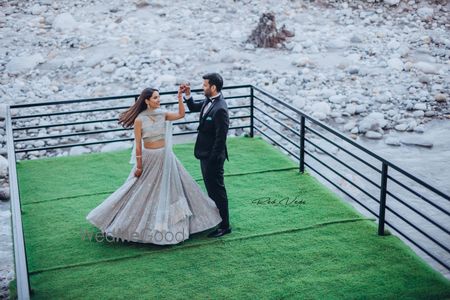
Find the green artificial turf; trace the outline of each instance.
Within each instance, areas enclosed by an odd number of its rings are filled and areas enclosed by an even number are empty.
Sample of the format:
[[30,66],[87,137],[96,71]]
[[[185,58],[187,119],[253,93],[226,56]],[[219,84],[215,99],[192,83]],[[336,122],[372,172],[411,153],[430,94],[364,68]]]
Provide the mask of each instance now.
[[[450,298],[450,283],[430,268],[397,238],[393,236],[378,237],[374,221],[365,219],[308,174],[300,175],[294,163],[260,138],[231,138],[228,142],[230,161],[225,163],[225,182],[229,197],[230,217],[233,233],[218,239],[206,238],[206,232],[193,235],[189,240],[175,246],[163,246],[95,240],[94,234],[99,231],[85,220],[86,215],[124,182],[131,168],[128,163],[129,151],[95,154],[20,162],[18,168],[25,238],[33,297],[37,299],[81,298],[86,299],[125,298],[211,299],[244,298],[262,298],[273,299],[288,298],[315,299],[332,298]],[[174,151],[185,167],[204,189],[198,161],[193,157],[193,143],[174,146]]]

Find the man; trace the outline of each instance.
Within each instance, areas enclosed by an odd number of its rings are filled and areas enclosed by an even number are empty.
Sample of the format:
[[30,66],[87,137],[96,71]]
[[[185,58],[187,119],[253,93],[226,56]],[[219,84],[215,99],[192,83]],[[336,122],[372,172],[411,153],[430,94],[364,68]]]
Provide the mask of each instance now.
[[229,223],[228,202],[226,189],[224,183],[224,161],[229,158],[226,145],[226,139],[229,126],[229,118],[227,105],[221,93],[223,85],[223,79],[218,73],[211,73],[203,76],[203,88],[206,99],[200,102],[195,102],[191,96],[189,86],[185,86],[184,90],[185,94],[185,101],[188,107],[191,112],[200,112],[200,117],[197,136],[194,153],[195,157],[200,160],[202,175],[209,197],[215,201],[216,205],[219,210],[222,220],[217,229],[209,234],[208,237],[219,237],[231,233],[231,228]]

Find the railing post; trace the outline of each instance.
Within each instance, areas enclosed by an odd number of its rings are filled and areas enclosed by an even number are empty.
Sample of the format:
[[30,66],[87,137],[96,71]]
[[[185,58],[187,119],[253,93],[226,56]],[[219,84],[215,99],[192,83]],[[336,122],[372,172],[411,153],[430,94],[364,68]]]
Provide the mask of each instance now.
[[16,165],[16,160],[13,135],[11,114],[10,107],[7,105],[6,118],[6,141],[8,160],[10,191],[10,199],[12,223],[12,228],[14,251],[15,270],[17,295],[19,300],[26,300],[30,299],[30,294],[31,290],[28,269],[28,265],[22,223],[22,216],[18,183]]
[[251,117],[250,120],[250,137],[254,138],[254,90],[252,85],[250,88],[250,113]]
[[304,150],[305,138],[305,118],[302,114],[301,119],[300,138],[300,167],[300,172],[303,173],[304,173],[304,158],[305,154]]
[[383,162],[382,167],[381,181],[380,200],[379,218],[378,231],[378,235],[384,235],[385,215],[386,201],[387,187],[387,183],[388,167],[387,163]]

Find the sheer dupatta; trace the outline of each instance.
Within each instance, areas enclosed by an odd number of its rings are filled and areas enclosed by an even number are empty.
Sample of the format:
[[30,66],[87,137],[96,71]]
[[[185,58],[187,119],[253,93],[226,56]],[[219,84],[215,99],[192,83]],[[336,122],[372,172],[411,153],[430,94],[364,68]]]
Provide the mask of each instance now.
[[165,141],[163,171],[162,175],[158,206],[156,215],[154,220],[154,224],[151,224],[150,227],[158,231],[162,232],[166,232],[168,229],[169,207],[170,203],[172,188],[171,190],[170,182],[171,172],[173,171],[172,166],[173,163],[171,154],[172,148],[172,121],[165,121]]
[[[178,180],[171,181],[171,178],[178,176],[178,171],[172,152],[172,121],[165,121],[165,140],[164,155],[163,170],[161,176],[161,183],[155,218],[148,224],[149,228],[161,232],[167,232],[169,224],[173,224],[188,216],[192,215],[183,192],[183,188],[180,181]],[[135,141],[132,151],[130,162],[132,164],[136,164],[136,153],[135,155],[136,142]],[[175,171],[177,174],[171,174]]]

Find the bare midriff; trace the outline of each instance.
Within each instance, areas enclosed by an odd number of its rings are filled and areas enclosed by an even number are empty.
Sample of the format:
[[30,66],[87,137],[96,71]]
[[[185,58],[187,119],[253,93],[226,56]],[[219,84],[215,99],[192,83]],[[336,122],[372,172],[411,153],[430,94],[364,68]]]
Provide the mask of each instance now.
[[149,149],[156,149],[164,147],[165,143],[165,141],[164,139],[160,139],[160,140],[149,142],[143,142],[144,148]]

